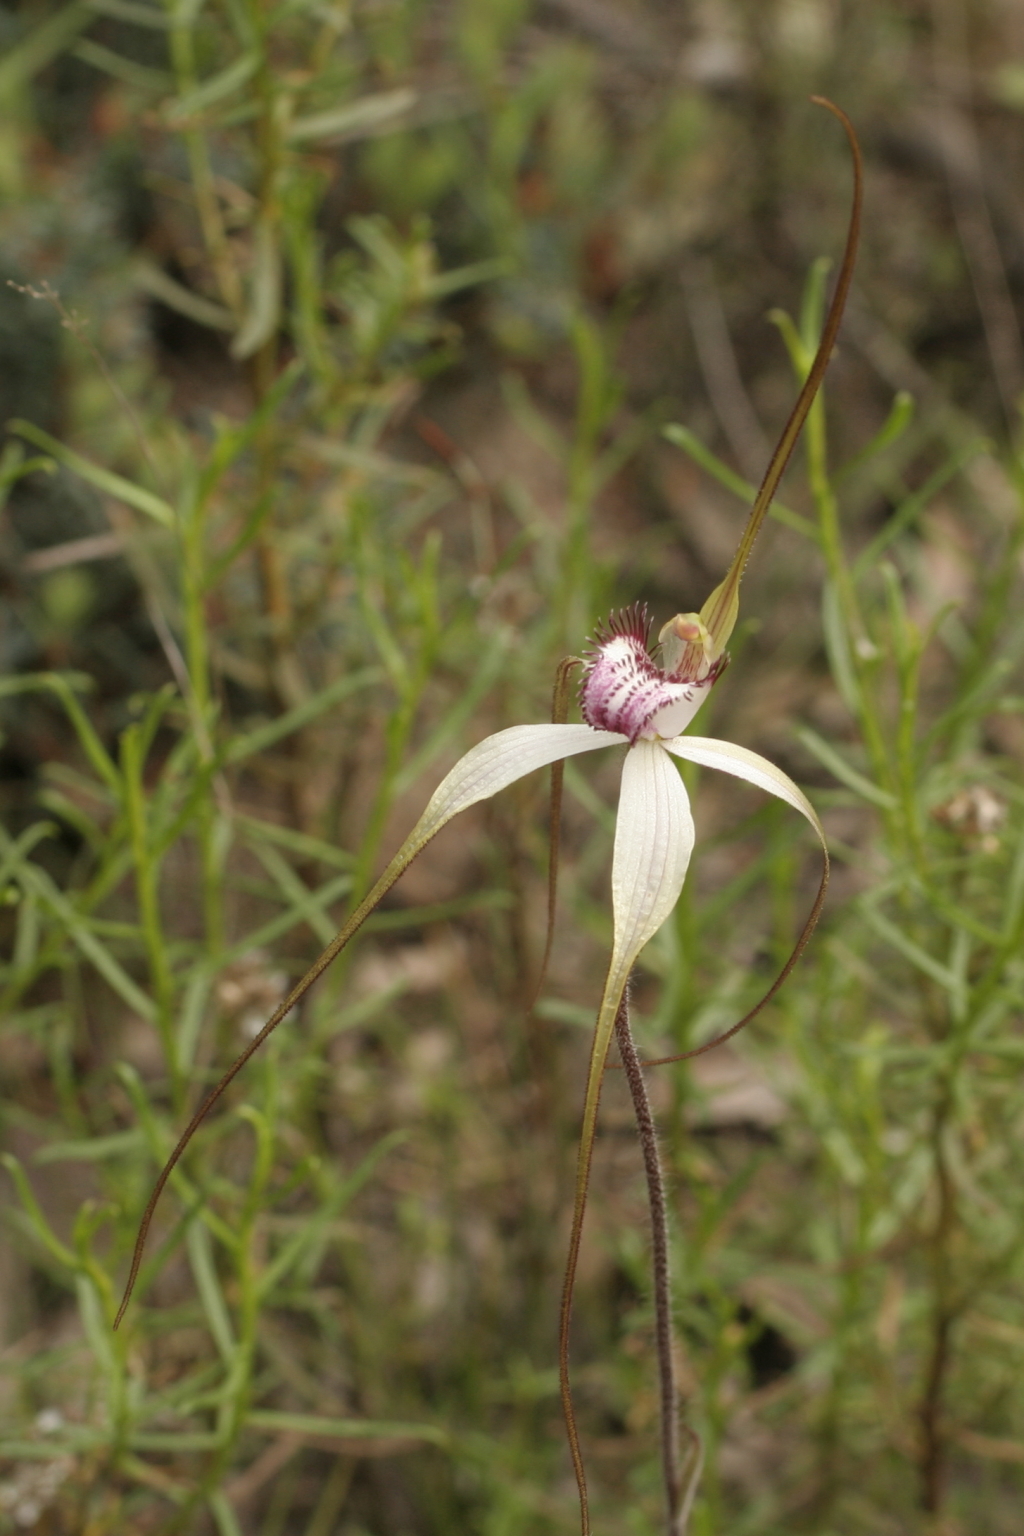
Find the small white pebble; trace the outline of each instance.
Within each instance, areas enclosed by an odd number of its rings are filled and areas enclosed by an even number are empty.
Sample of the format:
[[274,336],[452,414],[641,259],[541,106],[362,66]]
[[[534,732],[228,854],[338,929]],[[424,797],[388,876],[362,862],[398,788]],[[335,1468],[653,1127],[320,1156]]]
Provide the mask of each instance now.
[[60,1458],[46,1465],[40,1472],[37,1481],[37,1491],[40,1497],[48,1502],[52,1500],[67,1476],[67,1470]]
[[266,1013],[262,1009],[258,1011],[248,1010],[240,1019],[238,1025],[240,1034],[246,1039],[254,1039],[259,1033],[266,1021]]

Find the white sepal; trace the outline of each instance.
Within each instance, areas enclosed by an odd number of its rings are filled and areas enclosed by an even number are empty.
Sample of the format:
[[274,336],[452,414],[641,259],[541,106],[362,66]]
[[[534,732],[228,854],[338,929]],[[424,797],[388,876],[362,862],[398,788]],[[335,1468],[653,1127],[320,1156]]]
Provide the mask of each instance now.
[[616,1015],[630,971],[640,950],[668,917],[680,895],[694,844],[694,828],[685,786],[661,742],[640,739],[627,754],[623,767],[613,855],[612,880],[614,927],[612,954],[598,1013],[589,1064],[578,1164],[575,1222],[581,1222],[591,1153],[595,1134],[602,1079]]
[[584,723],[517,725],[496,733],[469,750],[452,769],[435,791],[407,843],[420,848],[453,817],[478,802],[490,797],[527,774],[561,759],[606,746],[625,743],[626,738],[616,733],[596,730]]
[[662,743],[639,739],[627,755],[623,767],[613,855],[612,882],[614,925],[612,972],[629,969],[639,952],[667,918],[679,898],[694,844],[694,828],[688,797],[677,769],[665,752]]
[[823,828],[811,803],[795,783],[777,766],[754,752],[732,743],[715,739],[692,736],[681,736],[661,743],[664,748],[678,757],[740,778],[781,799],[800,812],[812,825],[822,845],[826,847]]

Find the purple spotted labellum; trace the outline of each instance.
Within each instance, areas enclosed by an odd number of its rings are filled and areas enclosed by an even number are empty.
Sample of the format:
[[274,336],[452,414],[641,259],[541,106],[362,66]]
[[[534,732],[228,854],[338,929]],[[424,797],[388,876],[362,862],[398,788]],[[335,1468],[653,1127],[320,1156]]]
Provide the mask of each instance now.
[[[581,712],[586,723],[595,729],[616,732],[634,745],[639,739],[656,740],[676,737],[689,725],[728,662],[727,654],[711,662],[703,649],[698,663],[686,665],[686,652],[694,649],[692,642],[698,638],[696,616],[682,616],[663,632],[663,647],[667,653],[669,642],[687,641],[682,665],[672,671],[659,666],[649,652],[650,620],[645,605],[636,604],[611,616],[607,623],[596,627],[593,648],[589,653],[580,693]],[[681,625],[695,632],[678,635]]]

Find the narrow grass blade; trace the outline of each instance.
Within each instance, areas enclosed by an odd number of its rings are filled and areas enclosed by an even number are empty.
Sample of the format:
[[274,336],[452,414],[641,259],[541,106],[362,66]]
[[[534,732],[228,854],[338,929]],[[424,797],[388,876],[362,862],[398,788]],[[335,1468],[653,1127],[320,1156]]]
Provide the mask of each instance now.
[[797,738],[837,779],[860,798],[882,809],[891,810],[897,805],[896,797],[876,784],[847,763],[840,753],[812,729],[804,727],[797,730]]
[[77,474],[98,489],[148,516],[165,528],[173,528],[176,520],[174,509],[163,499],[128,480],[89,461],[31,422],[16,419],[8,423],[9,429],[45,450],[68,469]]
[[[681,424],[668,424],[662,430],[663,436],[686,453],[721,484],[748,505],[752,505],[757,496],[757,487],[735,472],[706,447],[692,430]],[[817,543],[821,543],[816,523],[790,509],[777,500],[772,500],[768,510],[770,515],[782,525]]]
[[295,707],[266,724],[236,736],[222,756],[223,764],[237,764],[268,748],[309,724],[353,693],[379,682],[384,675],[379,667],[369,667],[340,676]]
[[418,1440],[444,1447],[450,1445],[451,1437],[445,1430],[437,1426],[402,1422],[339,1419],[306,1414],[266,1410],[254,1410],[245,1418],[248,1427],[273,1433],[295,1433],[341,1440],[368,1439]]
[[365,96],[330,110],[294,119],[287,132],[290,143],[303,143],[328,140],[333,141],[359,138],[394,123],[407,114],[417,101],[417,93],[409,88],[399,88],[394,90]]

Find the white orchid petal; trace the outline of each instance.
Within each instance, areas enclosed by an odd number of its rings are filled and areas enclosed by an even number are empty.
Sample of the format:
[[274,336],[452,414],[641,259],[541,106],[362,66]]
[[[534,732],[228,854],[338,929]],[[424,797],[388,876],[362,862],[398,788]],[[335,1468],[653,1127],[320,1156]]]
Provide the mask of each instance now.
[[488,798],[532,771],[562,759],[606,746],[625,743],[626,738],[617,733],[596,730],[585,724],[566,723],[515,726],[496,733],[469,750],[452,769],[435,791],[409,840],[421,846],[454,816],[480,801]]
[[678,772],[660,742],[639,740],[627,754],[623,768],[615,837],[612,876],[614,931],[612,972],[630,967],[642,947],[660,927],[678,901],[694,844],[694,828],[688,797]]
[[623,765],[613,858],[612,881],[614,931],[612,955],[602,994],[590,1055],[578,1165],[574,1230],[581,1223],[604,1069],[616,1015],[630,971],[640,950],[667,918],[679,897],[694,844],[694,828],[685,786],[661,743],[640,739],[627,754]]
[[662,742],[665,749],[680,758],[736,776],[779,798],[801,813],[812,825],[823,847],[825,843],[823,828],[811,803],[795,783],[777,766],[754,752],[732,743],[710,738],[684,736]]

